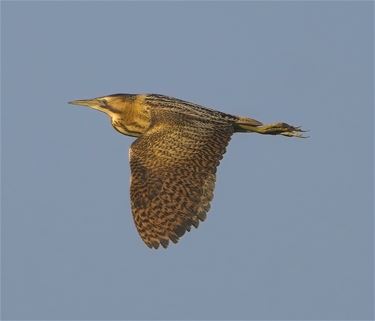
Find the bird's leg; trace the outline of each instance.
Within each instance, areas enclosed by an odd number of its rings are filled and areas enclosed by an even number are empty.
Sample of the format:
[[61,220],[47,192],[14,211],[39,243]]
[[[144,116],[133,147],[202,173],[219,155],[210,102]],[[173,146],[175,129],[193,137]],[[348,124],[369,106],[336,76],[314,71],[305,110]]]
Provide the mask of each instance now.
[[274,135],[281,135],[291,137],[305,138],[307,137],[303,135],[304,129],[303,131],[300,127],[296,127],[280,122],[281,123],[267,124],[255,127],[254,131],[261,134]]

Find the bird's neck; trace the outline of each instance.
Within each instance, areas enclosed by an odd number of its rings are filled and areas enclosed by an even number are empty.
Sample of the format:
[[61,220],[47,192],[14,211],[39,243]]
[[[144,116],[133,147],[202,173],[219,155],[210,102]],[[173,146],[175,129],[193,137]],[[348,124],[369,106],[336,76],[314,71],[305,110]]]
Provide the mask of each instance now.
[[137,137],[141,135],[149,128],[151,119],[150,112],[149,108],[144,104],[144,100],[142,96],[138,96],[134,101],[124,112],[111,115],[112,125],[117,131],[125,135]]

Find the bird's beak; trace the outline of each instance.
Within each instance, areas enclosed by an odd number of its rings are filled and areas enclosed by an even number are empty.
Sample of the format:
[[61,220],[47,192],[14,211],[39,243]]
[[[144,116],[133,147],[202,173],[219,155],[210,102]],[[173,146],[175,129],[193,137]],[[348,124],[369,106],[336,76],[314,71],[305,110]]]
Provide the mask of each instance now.
[[98,104],[96,103],[98,103],[96,99],[88,99],[86,100],[75,100],[68,102],[70,104],[84,106],[92,107],[96,105]]

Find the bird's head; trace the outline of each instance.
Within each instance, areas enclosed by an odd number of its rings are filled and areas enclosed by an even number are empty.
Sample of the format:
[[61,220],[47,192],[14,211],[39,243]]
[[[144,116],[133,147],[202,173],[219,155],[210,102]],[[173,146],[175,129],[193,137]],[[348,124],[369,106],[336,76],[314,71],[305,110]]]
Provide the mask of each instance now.
[[74,100],[69,102],[69,104],[84,106],[86,106],[96,110],[98,110],[107,114],[111,117],[125,112],[128,107],[133,103],[137,95],[133,94],[114,94],[112,95],[104,96],[91,99]]
[[71,104],[89,107],[93,109],[98,110],[107,114],[111,120],[112,125],[116,130],[125,135],[134,136],[138,136],[143,133],[150,126],[150,113],[148,109],[144,107],[144,95],[130,94],[114,94],[112,95],[104,96],[91,99],[75,100],[68,102]]

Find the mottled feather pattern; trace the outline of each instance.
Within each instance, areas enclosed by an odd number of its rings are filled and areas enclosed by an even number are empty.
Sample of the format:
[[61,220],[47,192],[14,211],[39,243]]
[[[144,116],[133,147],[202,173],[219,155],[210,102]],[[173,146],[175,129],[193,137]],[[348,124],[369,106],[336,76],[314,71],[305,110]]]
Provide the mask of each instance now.
[[225,123],[232,122],[236,122],[239,118],[239,117],[228,114],[196,104],[172,97],[167,96],[158,94],[150,94],[145,97],[145,103],[155,108],[163,109],[167,109],[179,113],[189,115],[195,117],[199,119],[203,122],[206,120],[217,122]]
[[216,178],[216,171],[231,137],[234,132],[250,132],[263,134],[305,138],[302,129],[285,123],[263,124],[255,119],[231,115],[172,97],[156,94],[116,94],[90,99],[76,100],[69,103],[77,105],[87,106],[105,113],[110,117],[113,127],[119,132],[125,135],[137,137],[129,152],[131,171],[131,205],[135,224],[143,241],[151,248],[167,247],[170,241],[176,243],[183,234],[193,226],[197,228],[200,222],[205,220],[213,195]]
[[130,156],[130,163],[132,175],[131,184],[131,190],[132,210],[137,228],[142,238],[149,247],[159,248],[160,243],[163,247],[167,247],[170,240],[176,243],[181,236],[193,226],[198,227],[200,221],[205,220],[213,195],[216,169],[224,153],[233,131],[232,125],[203,122],[184,114],[177,114],[169,109],[156,112],[151,111],[152,124],[146,133],[139,138],[132,144]]

